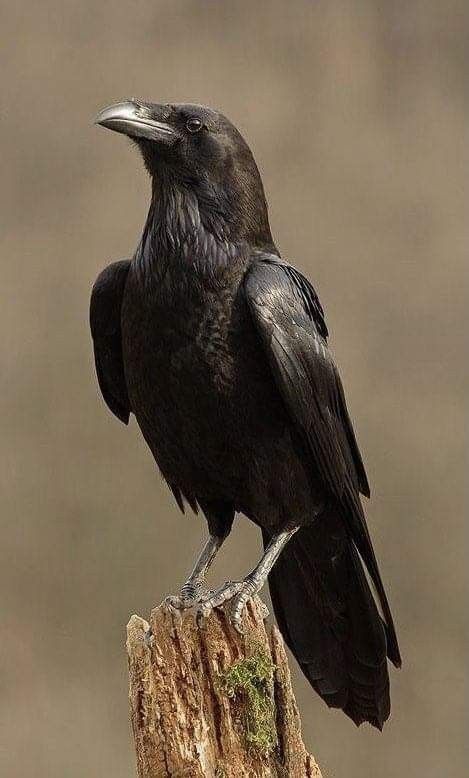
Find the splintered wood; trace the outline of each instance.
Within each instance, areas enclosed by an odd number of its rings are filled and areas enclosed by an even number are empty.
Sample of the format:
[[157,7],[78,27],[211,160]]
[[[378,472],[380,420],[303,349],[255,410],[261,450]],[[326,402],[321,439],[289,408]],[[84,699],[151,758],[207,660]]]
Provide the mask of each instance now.
[[257,599],[248,604],[245,620],[245,632],[242,637],[232,628],[224,613],[217,610],[199,628],[192,614],[175,615],[163,605],[152,611],[150,623],[135,615],[131,617],[127,630],[127,649],[129,660],[131,718],[137,757],[138,778],[322,778],[314,758],[307,753],[301,737],[301,725],[282,639],[276,626],[264,628],[262,603]]

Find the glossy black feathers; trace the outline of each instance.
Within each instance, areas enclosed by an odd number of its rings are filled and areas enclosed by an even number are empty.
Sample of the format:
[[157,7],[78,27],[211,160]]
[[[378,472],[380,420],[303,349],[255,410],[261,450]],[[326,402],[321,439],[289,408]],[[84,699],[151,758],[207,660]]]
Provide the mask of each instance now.
[[321,305],[313,288],[297,270],[275,258],[255,262],[246,277],[245,286],[247,298],[277,384],[289,409],[312,453],[324,479],[337,497],[341,497],[347,487],[353,492],[359,490],[369,497],[369,485],[348,414],[340,378],[327,347],[327,330]]
[[[182,512],[186,502],[204,513],[211,533],[223,538],[229,533],[235,514],[242,513],[262,529],[264,543],[292,523],[299,528],[280,555],[268,579],[279,628],[310,683],[329,706],[342,709],[357,725],[365,721],[380,729],[390,713],[388,658],[398,667],[401,661],[394,625],[359,496],[369,496],[370,488],[347,408],[341,380],[327,344],[328,333],[323,308],[311,283],[299,271],[279,257],[272,239],[262,181],[251,151],[234,126],[220,113],[200,106],[144,104],[149,118],[166,122],[166,140],[136,139],[153,183],[146,225],[132,261],[115,262],[100,274],[92,291],[90,318],[97,374],[102,394],[111,411],[126,424],[132,411],[157,464]],[[196,134],[184,131],[190,116],[202,125]]]
[[324,338],[318,330],[323,326],[322,310],[320,316],[313,310],[313,317],[305,304],[301,285],[291,288],[296,283],[287,264],[260,260],[251,267],[245,282],[246,295],[272,370],[273,377],[314,464],[341,510],[342,519],[366,566],[377,591],[385,619],[388,642],[388,656],[398,667],[401,661],[391,613],[379,572],[359,496],[359,491],[369,496],[368,482],[347,410],[341,381]]
[[269,587],[276,617],[285,640],[312,686],[330,707],[341,708],[358,725],[366,721],[381,729],[390,712],[389,680],[386,653],[386,634],[355,547],[348,537],[337,506],[332,503],[313,526],[301,528],[285,549],[269,577]]
[[123,260],[114,263],[104,269],[97,279],[92,290],[90,306],[90,325],[93,341],[96,371],[100,388],[105,401],[110,409],[123,423],[127,424],[129,420],[130,406],[124,372],[122,349],[121,318],[121,307],[125,284],[130,264],[130,260]]

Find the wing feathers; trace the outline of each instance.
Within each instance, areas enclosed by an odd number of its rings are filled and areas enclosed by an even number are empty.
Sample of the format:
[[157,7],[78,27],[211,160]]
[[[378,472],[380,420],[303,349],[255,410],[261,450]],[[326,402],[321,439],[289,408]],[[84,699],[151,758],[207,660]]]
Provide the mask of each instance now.
[[322,309],[312,286],[295,270],[277,258],[269,258],[252,264],[245,281],[246,297],[279,390],[290,413],[311,454],[313,462],[329,491],[343,508],[343,518],[375,585],[386,620],[389,658],[396,664],[401,663],[392,618],[369,535],[358,492],[369,497],[369,485],[347,409],[341,380],[326,344],[327,331]]
[[127,424],[129,420],[130,406],[125,378],[122,351],[121,320],[121,307],[125,284],[130,264],[129,260],[123,260],[108,266],[98,277],[93,287],[90,304],[90,324],[93,341],[96,370],[99,384],[104,400],[110,409],[123,423]]

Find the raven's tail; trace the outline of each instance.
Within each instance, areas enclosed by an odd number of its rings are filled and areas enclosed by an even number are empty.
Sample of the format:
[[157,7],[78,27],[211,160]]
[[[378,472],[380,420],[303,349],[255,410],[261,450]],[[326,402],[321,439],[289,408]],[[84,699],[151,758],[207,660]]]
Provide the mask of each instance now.
[[[310,526],[303,527],[290,539],[269,575],[271,597],[278,624],[285,640],[312,686],[330,707],[340,708],[358,725],[365,721],[381,729],[390,712],[389,680],[386,655],[394,653],[387,648],[386,625],[380,617],[357,551],[346,530],[337,510],[328,510]],[[263,532],[265,546],[269,539],[268,533]]]

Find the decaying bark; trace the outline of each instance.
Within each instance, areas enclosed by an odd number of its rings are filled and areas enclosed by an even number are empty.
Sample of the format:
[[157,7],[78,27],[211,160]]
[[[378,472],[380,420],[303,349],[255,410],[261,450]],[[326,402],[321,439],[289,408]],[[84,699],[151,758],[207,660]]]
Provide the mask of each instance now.
[[277,627],[264,627],[262,604],[256,599],[248,604],[245,620],[245,633],[242,637],[234,631],[223,612],[217,610],[199,628],[190,612],[179,618],[162,605],[152,612],[150,625],[139,616],[132,616],[128,626],[127,650],[129,659],[131,719],[137,756],[138,778],[281,778],[322,778],[314,757],[307,753],[301,737],[300,719],[292,688],[283,642]]

